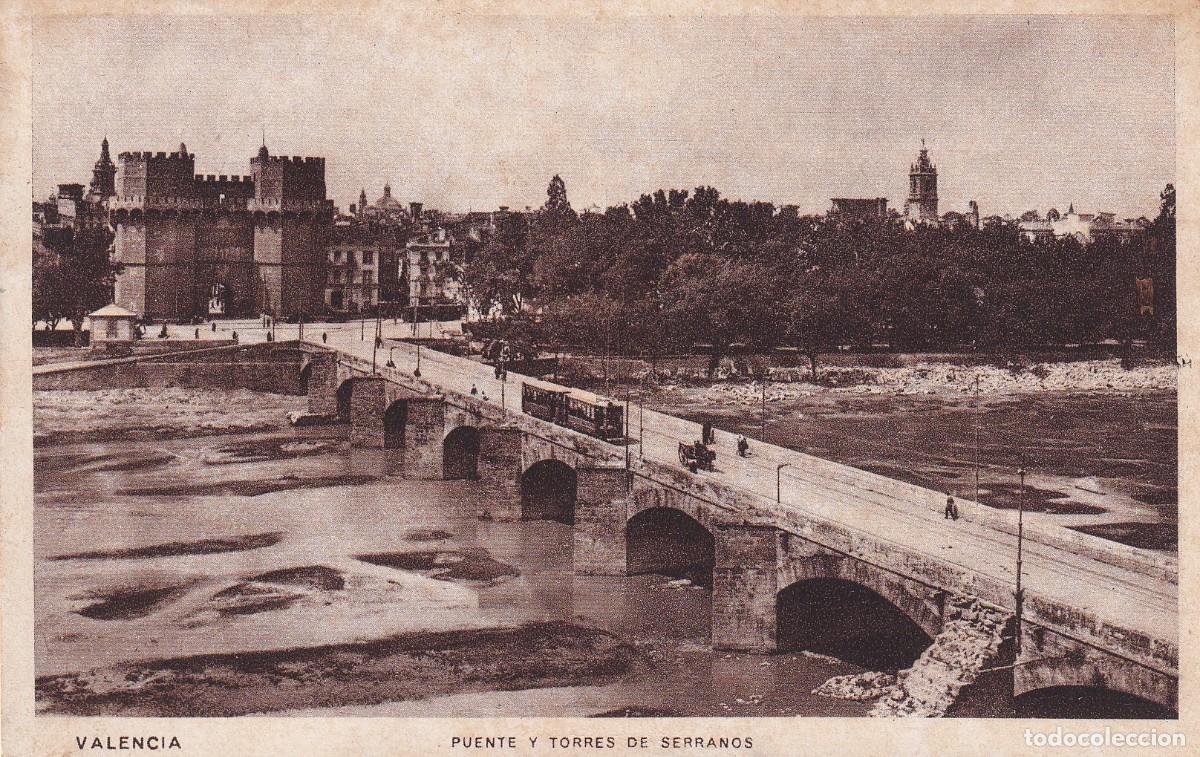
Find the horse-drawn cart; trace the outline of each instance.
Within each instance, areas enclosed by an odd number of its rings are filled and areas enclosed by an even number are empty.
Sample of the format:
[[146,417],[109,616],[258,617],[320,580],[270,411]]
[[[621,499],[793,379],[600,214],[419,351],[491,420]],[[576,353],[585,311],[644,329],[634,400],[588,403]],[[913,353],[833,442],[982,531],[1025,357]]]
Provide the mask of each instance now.
[[692,444],[687,444],[680,442],[678,448],[679,462],[694,473],[700,470],[713,472],[716,452],[711,450],[705,445],[699,442]]

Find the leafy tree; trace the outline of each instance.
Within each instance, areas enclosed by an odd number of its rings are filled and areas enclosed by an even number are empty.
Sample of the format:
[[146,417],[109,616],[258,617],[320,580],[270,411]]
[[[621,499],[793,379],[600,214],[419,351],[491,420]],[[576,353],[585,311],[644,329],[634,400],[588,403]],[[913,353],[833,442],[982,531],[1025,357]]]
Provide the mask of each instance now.
[[53,326],[63,319],[69,320],[74,327],[76,347],[82,343],[82,326],[87,314],[111,302],[115,278],[121,269],[121,265],[110,262],[109,252],[113,239],[112,232],[105,226],[86,226],[78,229],[67,227],[44,230],[41,244],[34,244],[34,272],[33,309],[36,316]]
[[775,288],[776,282],[767,270],[754,264],[700,254],[688,254],[675,261],[665,273],[661,284],[662,312],[668,323],[667,327],[678,344],[692,341],[708,343],[711,347],[708,370],[710,377],[735,341],[746,339],[758,346],[770,346],[777,332],[775,319],[778,313],[770,307],[776,295]]
[[559,175],[555,174],[552,178],[547,189],[547,200],[539,215],[539,223],[556,230],[566,226],[577,220],[578,216],[572,208],[568,199],[565,183]]

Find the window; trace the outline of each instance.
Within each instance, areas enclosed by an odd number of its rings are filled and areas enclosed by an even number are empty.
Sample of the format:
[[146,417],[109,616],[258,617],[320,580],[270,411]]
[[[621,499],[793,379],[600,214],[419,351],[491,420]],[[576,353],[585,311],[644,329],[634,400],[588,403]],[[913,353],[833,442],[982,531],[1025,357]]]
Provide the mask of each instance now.
[[373,285],[373,273],[369,271],[364,271],[362,274],[362,283],[365,288],[370,289]]
[[341,256],[342,254],[340,250],[334,250],[333,255],[333,259],[335,263],[341,262]]
[[106,320],[105,325],[105,334],[107,338],[114,339],[118,337],[118,325],[116,319],[111,318]]
[[362,253],[362,263],[368,265],[373,264],[374,260],[373,252],[365,249]]

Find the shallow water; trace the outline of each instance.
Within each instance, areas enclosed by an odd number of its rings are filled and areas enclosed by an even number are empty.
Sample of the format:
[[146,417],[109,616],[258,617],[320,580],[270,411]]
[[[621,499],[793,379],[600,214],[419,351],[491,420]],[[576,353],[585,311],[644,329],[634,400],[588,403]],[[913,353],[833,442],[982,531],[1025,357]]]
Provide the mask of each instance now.
[[[465,481],[416,482],[382,476],[389,463],[380,452],[348,449],[336,429],[310,429],[271,434],[233,434],[161,441],[116,441],[37,448],[35,531],[36,665],[38,675],[79,671],[121,662],[210,653],[292,648],[367,640],[407,631],[488,628],[530,621],[560,620],[609,630],[639,649],[654,664],[607,685],[487,692],[324,710],[331,715],[596,715],[610,713],[705,715],[858,715],[869,705],[817,697],[810,691],[831,676],[860,671],[861,667],[794,654],[762,656],[712,652],[709,647],[711,602],[709,589],[667,587],[664,576],[602,577],[573,575],[570,526],[550,521],[515,523],[480,521],[477,484]],[[377,557],[399,553],[426,553],[399,561]]]

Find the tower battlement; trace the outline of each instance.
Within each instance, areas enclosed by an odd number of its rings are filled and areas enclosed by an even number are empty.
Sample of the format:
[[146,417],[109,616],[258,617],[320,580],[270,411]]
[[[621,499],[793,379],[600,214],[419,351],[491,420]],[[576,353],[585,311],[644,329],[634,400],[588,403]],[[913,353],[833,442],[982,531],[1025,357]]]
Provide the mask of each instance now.
[[195,157],[181,144],[176,152],[121,152],[116,194],[107,201],[117,232],[113,256],[126,266],[116,280],[115,300],[131,311],[161,317],[184,317],[211,310],[211,292],[224,293],[218,312],[227,315],[246,315],[264,310],[281,313],[316,312],[321,306],[325,276],[324,242],[334,214],[331,200],[326,198],[324,157],[271,156],[264,145],[250,161],[251,175],[204,174],[195,172]]
[[241,183],[248,184],[252,184],[253,180],[251,176],[247,175],[211,175],[195,174],[194,180],[199,184],[223,184],[230,183],[237,184]]

